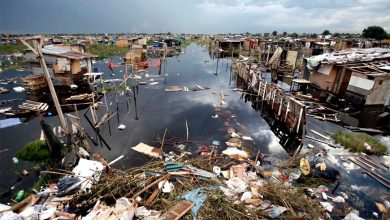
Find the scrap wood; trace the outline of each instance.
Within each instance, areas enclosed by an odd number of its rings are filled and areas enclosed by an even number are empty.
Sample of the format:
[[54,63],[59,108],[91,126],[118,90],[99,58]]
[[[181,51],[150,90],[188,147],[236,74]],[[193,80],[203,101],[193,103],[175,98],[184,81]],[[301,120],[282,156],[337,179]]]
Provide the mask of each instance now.
[[35,204],[35,202],[39,199],[33,194],[24,199],[20,202],[12,206],[8,211],[18,212],[28,206],[30,206],[34,204]]
[[165,184],[168,180],[168,178],[167,178],[163,180],[161,188],[159,187],[157,187],[157,188],[147,200],[146,203],[146,205],[150,205],[157,196],[161,191]]
[[139,144],[134,147],[132,147],[132,149],[138,152],[152,157],[159,158],[162,152],[161,148],[152,147],[152,146],[145,144],[141,142]]
[[339,147],[335,145],[327,142],[325,141],[320,140],[310,136],[306,135],[305,137],[312,140],[325,144],[329,145],[329,146],[334,148],[338,148]]
[[367,157],[359,157],[360,160],[364,161],[378,169],[382,170],[383,171],[388,172],[388,168],[385,167],[380,165],[380,164],[375,163],[377,162],[371,161],[372,160],[365,158]]
[[183,216],[195,205],[194,203],[193,203],[185,200],[181,201],[171,208],[165,213],[161,216],[164,220],[176,220],[181,219],[179,218]]
[[376,173],[367,167],[362,163],[354,158],[349,158],[349,160],[357,165],[366,171],[367,174],[371,177],[376,180],[387,188],[390,188],[390,181],[385,178],[379,174],[377,173]]
[[59,211],[55,211],[55,216],[60,217],[65,217],[71,219],[75,219],[76,215],[77,214],[73,214],[65,212]]
[[321,133],[311,129],[310,131],[319,136],[327,140],[330,140],[330,137],[322,134]]
[[156,185],[161,181],[167,179],[169,179],[171,175],[171,173],[170,175],[169,173],[165,175],[156,180],[147,186],[143,189],[132,196],[131,199],[135,199],[136,198],[140,195],[145,192],[149,189]]
[[389,170],[389,168],[386,164],[382,163],[378,163],[373,160],[370,156],[363,154],[362,157],[363,159],[363,157],[370,161],[378,166],[383,167],[381,168],[387,171]]
[[180,86],[168,86],[165,88],[165,92],[175,92],[182,91],[182,87]]

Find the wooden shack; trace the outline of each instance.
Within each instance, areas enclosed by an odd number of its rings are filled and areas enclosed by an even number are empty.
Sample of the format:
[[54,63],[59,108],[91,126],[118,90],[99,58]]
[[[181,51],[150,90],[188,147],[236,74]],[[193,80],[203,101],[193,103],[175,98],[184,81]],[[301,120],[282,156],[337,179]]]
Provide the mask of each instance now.
[[[88,80],[83,74],[91,71],[92,67],[92,60],[95,56],[91,54],[83,52],[83,47],[78,45],[47,45],[42,48],[42,52],[44,56],[47,66],[50,75],[54,86],[63,86],[70,87],[70,85],[74,84],[80,87],[88,85]],[[30,63],[32,75],[37,76],[43,76],[43,71],[38,58],[32,51],[25,52],[24,58]],[[37,78],[31,77],[29,78],[24,78],[24,82],[28,85],[30,80],[31,81],[30,85]]]
[[345,94],[346,92],[353,93],[364,98],[366,105],[388,105],[390,101],[390,49],[380,48],[358,49],[356,48],[348,50],[316,56],[304,59],[302,68],[301,77],[308,80],[314,85],[325,91],[338,96]]

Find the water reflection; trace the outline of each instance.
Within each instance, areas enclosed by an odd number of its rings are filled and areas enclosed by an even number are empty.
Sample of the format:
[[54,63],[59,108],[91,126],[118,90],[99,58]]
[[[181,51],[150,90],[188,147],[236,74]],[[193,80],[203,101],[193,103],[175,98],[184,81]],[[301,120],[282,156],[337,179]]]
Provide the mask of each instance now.
[[[137,90],[132,90],[130,94],[120,92],[107,94],[108,111],[112,113],[117,112],[116,96],[118,100],[118,117],[111,119],[109,124],[104,122],[99,128],[99,133],[107,144],[109,148],[96,139],[95,131],[83,115],[91,116],[87,109],[79,109],[78,113],[81,117],[81,123],[87,134],[95,139],[98,144],[92,151],[99,152],[109,161],[114,159],[121,155],[125,155],[124,159],[114,165],[118,168],[127,168],[144,163],[148,158],[130,149],[140,142],[158,146],[154,138],[168,128],[167,137],[186,137],[185,120],[188,120],[189,132],[189,139],[197,142],[187,146],[194,151],[198,145],[210,145],[213,140],[218,140],[223,143],[228,140],[227,127],[233,127],[244,135],[252,137],[255,141],[245,141],[244,148],[255,154],[259,150],[263,153],[278,157],[286,156],[285,150],[280,146],[278,137],[274,135],[268,124],[252,106],[240,99],[240,94],[231,90],[235,87],[236,77],[231,66],[232,62],[226,58],[213,59],[204,48],[193,44],[188,47],[179,59],[175,57],[168,58],[162,68],[160,75],[157,67],[148,68],[149,77],[144,77],[140,80],[148,83]],[[35,119],[27,123],[10,128],[0,129],[0,135],[8,138],[2,138],[0,150],[6,148],[12,149],[9,153],[1,155],[1,167],[8,168],[12,166],[11,158],[16,151],[29,141],[39,138],[40,132],[39,122]],[[123,66],[116,68],[112,76],[104,60],[96,63],[93,67],[99,67],[100,71],[105,73],[103,79],[123,79],[125,67]],[[196,85],[210,88],[209,90],[181,92],[164,92],[165,86],[174,86],[188,87]],[[54,116],[45,119],[52,125],[59,125],[58,117]],[[14,175],[1,170],[0,179],[9,179]],[[103,104],[97,112],[98,118],[107,112],[106,108]],[[0,186],[1,191],[9,187],[14,183],[5,183]],[[119,63],[124,59],[121,57],[114,57],[112,63]],[[25,131],[29,135],[24,135],[15,142],[14,138],[20,136],[20,131]],[[123,131],[116,128],[121,124],[127,126]],[[221,98],[221,90],[224,96],[224,104],[220,106]],[[27,187],[33,183],[23,183],[20,187]],[[217,114],[221,116],[215,119],[210,117]],[[218,75],[214,74],[218,63]],[[150,82],[159,82],[155,85],[150,85]]]

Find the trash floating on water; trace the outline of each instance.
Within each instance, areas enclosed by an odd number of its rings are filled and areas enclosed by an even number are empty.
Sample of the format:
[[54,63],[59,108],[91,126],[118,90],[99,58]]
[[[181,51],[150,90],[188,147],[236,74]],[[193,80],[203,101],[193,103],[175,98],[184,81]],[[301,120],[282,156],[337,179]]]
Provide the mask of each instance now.
[[26,90],[24,88],[19,86],[20,87],[14,87],[13,90],[18,93],[24,92]]
[[242,139],[245,140],[249,141],[253,141],[253,139],[251,137],[247,136],[242,136]]
[[168,86],[165,88],[165,92],[176,92],[181,91],[184,89],[180,86]]
[[221,144],[219,141],[215,140],[211,143],[216,146],[220,146]]

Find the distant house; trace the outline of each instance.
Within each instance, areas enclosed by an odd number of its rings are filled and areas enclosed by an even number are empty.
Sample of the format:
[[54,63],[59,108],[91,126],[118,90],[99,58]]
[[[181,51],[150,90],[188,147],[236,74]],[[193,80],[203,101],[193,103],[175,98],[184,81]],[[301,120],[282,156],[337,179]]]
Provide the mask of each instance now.
[[[85,54],[83,45],[47,45],[42,48],[42,52],[44,56],[46,64],[54,86],[61,87],[70,88],[71,85],[76,85],[79,87],[89,87],[88,78],[84,74],[92,71],[92,59],[97,56],[87,53]],[[32,51],[28,51],[24,54],[24,58],[30,63],[32,76],[28,76],[23,81],[25,86],[32,89],[42,83],[43,74],[43,70],[37,56]]]
[[116,40],[115,44],[117,47],[121,47],[128,48],[129,46],[129,41],[126,39],[119,39],[117,40]]
[[361,97],[365,100],[365,105],[390,105],[390,49],[380,48],[360,49],[356,49],[345,50],[333,53],[328,53],[304,59],[302,67],[301,78],[307,79],[313,84],[322,90],[338,96],[348,93],[352,93]]

